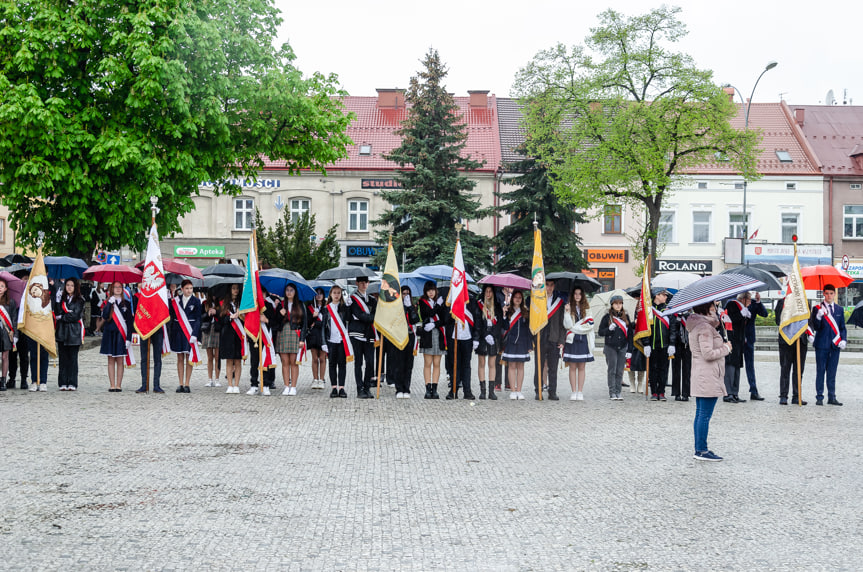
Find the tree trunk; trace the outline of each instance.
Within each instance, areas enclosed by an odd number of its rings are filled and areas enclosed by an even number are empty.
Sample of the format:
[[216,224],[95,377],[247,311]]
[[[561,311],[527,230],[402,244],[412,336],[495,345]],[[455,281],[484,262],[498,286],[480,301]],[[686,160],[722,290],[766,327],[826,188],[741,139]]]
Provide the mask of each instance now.
[[648,239],[642,248],[646,265],[649,257],[650,265],[644,269],[652,280],[655,274],[654,267],[656,258],[658,235],[658,229],[661,218],[661,207],[662,195],[658,194],[653,197],[649,197],[645,202],[648,212],[648,222],[647,235]]

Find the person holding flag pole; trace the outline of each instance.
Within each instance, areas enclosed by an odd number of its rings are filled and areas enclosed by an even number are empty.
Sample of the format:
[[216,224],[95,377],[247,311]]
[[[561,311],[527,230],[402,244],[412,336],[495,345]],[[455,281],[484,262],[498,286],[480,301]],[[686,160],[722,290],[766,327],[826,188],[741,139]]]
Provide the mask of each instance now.
[[154,393],[164,393],[160,386],[162,356],[170,351],[166,324],[170,321],[170,314],[166,284],[155,218],[159,211],[157,204],[158,198],[154,196],[150,198],[152,215],[151,224],[141,286],[137,295],[138,299],[133,325],[141,338],[142,376],[142,384],[136,393],[147,393],[149,389],[149,355],[153,346],[157,348],[153,358],[154,364],[153,389]]
[[[649,380],[650,364],[650,352],[651,354],[650,342],[652,331],[653,314],[652,299],[650,292],[649,269],[652,262],[649,254],[643,267],[642,284],[635,320],[635,329],[633,335],[633,345],[634,349],[639,351],[646,357],[646,363],[645,370],[648,377],[645,384],[645,399],[649,398],[649,389],[650,385],[647,381]],[[650,247],[650,243],[648,240],[648,251]]]
[[[466,280],[466,274],[460,240],[460,233],[463,227],[462,223],[455,223],[456,245],[454,253],[453,269],[451,277],[451,285],[447,300],[452,321],[452,328],[445,328],[446,337],[450,338],[448,330],[452,331],[453,350],[452,355],[452,373],[451,388],[445,399],[449,400],[458,399],[459,380],[463,388],[463,398],[469,400],[475,399],[471,389],[470,370],[471,353],[478,341],[474,327],[474,315],[468,308],[469,295]],[[458,355],[461,348],[461,356]]]
[[[387,379],[403,385],[402,375],[398,370],[401,365],[401,357],[399,353],[408,345],[409,335],[407,322],[401,295],[399,272],[392,244],[392,235],[390,234],[386,261],[382,278],[379,298],[375,309],[373,325],[377,332],[381,334],[390,344],[381,344],[378,359],[376,385],[376,398],[379,399],[383,357],[385,347],[389,354],[387,361],[388,372]],[[396,398],[405,398],[403,386],[397,392]],[[408,393],[409,398],[409,373],[408,375]]]
[[[276,367],[272,336],[266,323],[262,322],[262,314],[265,310],[265,302],[259,279],[259,269],[257,253],[256,228],[250,236],[249,249],[247,257],[247,263],[242,295],[237,314],[244,317],[243,326],[245,333],[257,346],[258,356],[258,376],[259,390],[262,395],[268,395],[269,391],[264,388],[264,371]],[[234,393],[239,393],[238,386]]]
[[[814,336],[809,328],[810,312],[805,288],[797,254],[797,235],[792,236],[794,244],[794,258],[792,269],[787,278],[787,288],[785,297],[781,301],[782,307],[777,309],[779,317],[779,333],[782,341],[788,349],[794,344],[796,357],[796,361],[792,362],[787,353],[782,361],[780,376],[780,404],[787,404],[788,387],[792,364],[796,375],[796,391],[793,391],[793,403],[802,406],[806,404],[802,399],[802,374],[805,361],[805,351],[801,361],[801,336],[807,333],[814,342]],[[780,351],[784,349],[780,342]]]
[[[536,338],[536,353],[537,361],[536,366],[535,385],[536,399],[542,401],[543,374],[544,356],[541,343],[541,330],[546,327],[549,321],[546,286],[541,239],[541,232],[538,228],[538,224],[535,213],[533,222],[534,232],[534,248],[532,264],[529,329]],[[549,386],[549,399],[556,400],[556,372],[549,371],[550,375],[555,375],[555,382],[554,387]],[[556,368],[558,364],[548,362],[549,369]],[[554,343],[554,340],[546,340],[550,343]],[[560,351],[556,346],[554,351]]]
[[38,250],[36,259],[33,264],[21,303],[21,308],[19,312],[18,331],[29,338],[29,346],[31,373],[31,382],[30,391],[47,391],[47,378],[48,356],[57,357],[54,324],[51,305],[51,298],[41,245],[44,235],[40,232],[38,243]]

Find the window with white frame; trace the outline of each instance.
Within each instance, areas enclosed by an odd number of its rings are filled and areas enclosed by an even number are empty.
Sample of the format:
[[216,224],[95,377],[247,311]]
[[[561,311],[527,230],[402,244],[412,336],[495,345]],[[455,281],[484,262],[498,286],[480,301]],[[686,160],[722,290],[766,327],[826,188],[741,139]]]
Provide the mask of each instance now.
[[676,234],[675,223],[676,215],[675,211],[663,210],[661,213],[657,235],[657,241],[661,243],[672,243],[676,242]]
[[348,224],[348,230],[354,232],[361,232],[368,231],[368,218],[369,202],[366,200],[350,200],[348,203],[348,213],[349,217]]
[[798,233],[799,221],[799,213],[782,213],[781,218],[781,223],[782,243],[792,243],[793,241],[792,237]]
[[310,211],[310,200],[303,198],[296,198],[290,200],[290,214],[292,223],[296,223],[302,216]]
[[746,238],[744,235],[744,227],[748,229],[749,225],[749,218],[748,213],[745,219],[743,213],[729,213],[729,232],[728,236],[732,238]]
[[863,205],[844,205],[844,225],[843,238],[863,238]]
[[235,230],[252,230],[254,227],[254,199],[238,198],[234,202],[234,206]]
[[709,243],[711,240],[711,223],[712,213],[709,211],[695,211],[692,213],[693,219],[693,243]]

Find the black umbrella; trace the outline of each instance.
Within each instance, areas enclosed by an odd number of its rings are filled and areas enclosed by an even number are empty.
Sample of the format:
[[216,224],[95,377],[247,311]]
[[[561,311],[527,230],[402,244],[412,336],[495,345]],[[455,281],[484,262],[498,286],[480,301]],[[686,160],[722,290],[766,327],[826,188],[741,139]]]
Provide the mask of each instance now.
[[[624,292],[634,298],[638,299],[640,296],[642,286],[640,284],[623,290]],[[666,292],[669,300],[673,297],[670,291],[664,288],[655,287],[650,289],[650,293],[651,297],[655,296],[661,292]]]
[[376,276],[375,272],[365,267],[345,265],[325,270],[317,276],[316,280],[327,280],[354,279],[361,276],[372,277]]
[[765,283],[762,287],[755,289],[760,291],[771,290],[781,290],[782,286],[772,272],[760,268],[756,268],[754,264],[749,266],[740,266],[723,270],[720,275],[736,274],[750,277]]
[[13,274],[18,273],[29,273],[32,267],[32,264],[17,263],[9,266],[5,268],[5,272],[6,271]]
[[227,294],[229,287],[233,284],[238,284],[242,287],[244,281],[244,277],[236,276],[225,276],[211,275],[209,276],[205,276],[203,283],[204,288],[205,288],[217,298],[223,298]]
[[28,263],[32,263],[33,259],[25,255],[18,253],[14,253],[4,256],[0,261],[2,262],[2,266],[9,266],[15,264]]
[[859,328],[863,328],[863,307],[859,303],[853,311],[850,316],[847,322],[849,324],[857,326]]
[[602,288],[602,284],[595,279],[579,272],[553,272],[546,274],[546,280],[555,280],[555,290],[561,291],[570,292],[576,287],[580,287],[585,293],[592,293],[598,291]]
[[241,277],[245,277],[245,268],[235,264],[221,263],[223,264],[218,264],[205,268],[201,271],[204,276]]
[[752,264],[747,264],[750,268],[754,268],[762,270],[768,272],[777,278],[785,277],[788,274],[778,266],[774,264],[764,263],[754,263]]

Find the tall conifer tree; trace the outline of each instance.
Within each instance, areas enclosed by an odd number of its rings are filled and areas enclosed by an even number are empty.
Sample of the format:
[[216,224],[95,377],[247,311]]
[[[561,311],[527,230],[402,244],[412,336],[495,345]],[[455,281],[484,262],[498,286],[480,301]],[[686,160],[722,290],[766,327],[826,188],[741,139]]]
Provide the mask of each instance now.
[[[452,95],[448,93],[443,83],[447,73],[436,50],[430,49],[423,61],[423,69],[411,79],[404,98],[409,105],[408,116],[398,133],[402,138],[402,144],[385,157],[401,166],[396,178],[403,188],[382,191],[382,197],[394,207],[373,222],[377,227],[386,227],[378,232],[379,241],[385,245],[388,231],[393,230],[393,244],[397,252],[405,256],[408,268],[431,264],[452,264],[456,235],[454,228],[455,223],[491,217],[495,209],[481,207],[480,200],[469,194],[476,184],[463,173],[483,166],[463,153],[467,138],[466,126]],[[491,239],[463,229],[461,239],[466,266],[470,273],[491,267]]]

